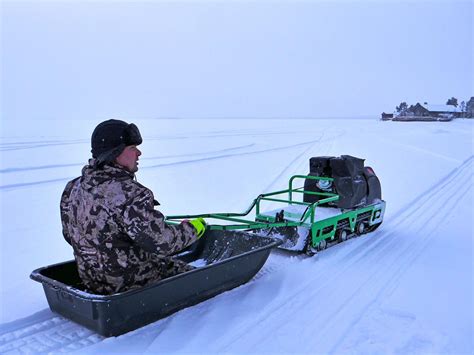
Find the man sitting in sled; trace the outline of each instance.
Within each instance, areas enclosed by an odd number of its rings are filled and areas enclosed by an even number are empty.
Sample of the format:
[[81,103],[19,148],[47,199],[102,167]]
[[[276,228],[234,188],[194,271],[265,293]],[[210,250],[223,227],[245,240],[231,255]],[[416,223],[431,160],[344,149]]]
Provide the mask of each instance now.
[[155,281],[193,269],[189,265],[170,256],[195,242],[205,232],[205,222],[201,219],[186,221],[174,226],[165,223],[163,214],[153,208],[158,204],[150,190],[135,180],[135,174],[138,170],[138,161],[141,153],[137,146],[143,142],[137,126],[118,120],[109,120],[98,124],[91,137],[92,157],[82,171],[82,175],[67,184],[61,198],[60,208],[64,239],[73,247],[79,274],[87,290],[99,294],[112,294],[143,286]]

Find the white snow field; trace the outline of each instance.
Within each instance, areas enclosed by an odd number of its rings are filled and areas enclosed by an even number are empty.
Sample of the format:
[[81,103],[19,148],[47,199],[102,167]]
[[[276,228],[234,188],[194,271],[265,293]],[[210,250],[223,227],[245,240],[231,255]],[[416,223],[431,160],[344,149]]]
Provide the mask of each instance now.
[[0,354],[64,352],[95,353],[161,353],[166,354],[199,353],[261,354],[294,353],[310,354],[323,353],[403,353],[473,353],[473,121],[459,119],[451,122],[382,122],[374,119],[245,119],[219,120],[215,119],[135,120],[144,137],[138,180],[153,190],[164,214],[177,214],[244,211],[258,194],[287,187],[290,175],[309,173],[309,157],[348,154],[364,158],[379,176],[387,209],[384,223],[377,231],[332,247],[310,258],[274,251],[259,273],[248,283],[137,330],[115,338],[104,338],[50,311],[41,285],[28,278],[34,268],[72,259],[72,249],[62,238],[59,214],[60,195],[67,181],[77,176],[90,155],[89,137],[98,121],[3,121],[1,133],[1,283]]

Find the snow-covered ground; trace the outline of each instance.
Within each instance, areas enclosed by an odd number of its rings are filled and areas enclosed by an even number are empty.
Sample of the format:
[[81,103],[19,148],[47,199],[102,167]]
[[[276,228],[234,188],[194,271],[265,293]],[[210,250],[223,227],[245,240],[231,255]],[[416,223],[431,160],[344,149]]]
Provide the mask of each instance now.
[[387,206],[384,225],[373,233],[338,245],[310,258],[273,252],[261,271],[249,283],[123,336],[106,339],[49,311],[41,285],[30,280],[29,273],[37,267],[72,259],[72,249],[62,238],[59,215],[59,198],[65,183],[76,176],[89,156],[89,137],[97,121],[2,121],[0,174],[1,214],[1,281],[0,353],[44,352],[119,353],[430,353],[473,353],[473,127],[473,121],[459,120],[447,123],[405,123],[383,122],[374,119],[301,120],[135,120],[144,135],[138,180],[153,190],[165,214],[244,211],[257,194],[286,187],[290,175],[308,172],[308,161],[311,156],[348,154],[365,158],[379,176]]

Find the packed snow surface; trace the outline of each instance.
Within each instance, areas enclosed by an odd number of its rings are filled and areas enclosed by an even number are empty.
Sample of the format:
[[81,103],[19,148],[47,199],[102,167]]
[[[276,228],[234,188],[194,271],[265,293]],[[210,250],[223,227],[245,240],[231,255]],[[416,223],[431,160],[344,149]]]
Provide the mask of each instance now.
[[291,175],[308,173],[310,156],[349,154],[364,158],[379,176],[387,207],[384,223],[376,232],[337,245],[310,258],[274,250],[259,273],[249,283],[120,337],[106,339],[50,311],[40,284],[28,279],[34,268],[72,259],[72,249],[62,238],[59,211],[60,195],[67,181],[79,175],[90,154],[89,137],[98,121],[3,121],[1,135],[1,282],[0,353],[44,352],[119,353],[370,353],[473,353],[473,232],[473,122],[468,120],[422,123],[382,122],[375,119],[336,120],[136,120],[144,137],[138,180],[153,190],[165,215],[244,211],[255,197],[262,193],[286,188]]

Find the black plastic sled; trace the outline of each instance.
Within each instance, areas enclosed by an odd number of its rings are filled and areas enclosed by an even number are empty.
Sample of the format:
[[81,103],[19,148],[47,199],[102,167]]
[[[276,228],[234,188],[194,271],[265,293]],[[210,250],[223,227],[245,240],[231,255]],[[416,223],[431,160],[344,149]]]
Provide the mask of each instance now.
[[104,336],[116,336],[138,328],[167,316],[177,311],[203,301],[247,282],[259,271],[269,256],[271,249],[281,244],[279,240],[267,237],[256,238],[246,232],[230,231],[207,231],[204,236],[187,250],[179,254],[178,258],[195,266],[194,270],[165,279],[143,288],[110,295],[99,295],[88,293],[82,287],[74,260],[44,267],[33,271],[30,276],[34,280],[42,283],[51,310]]

